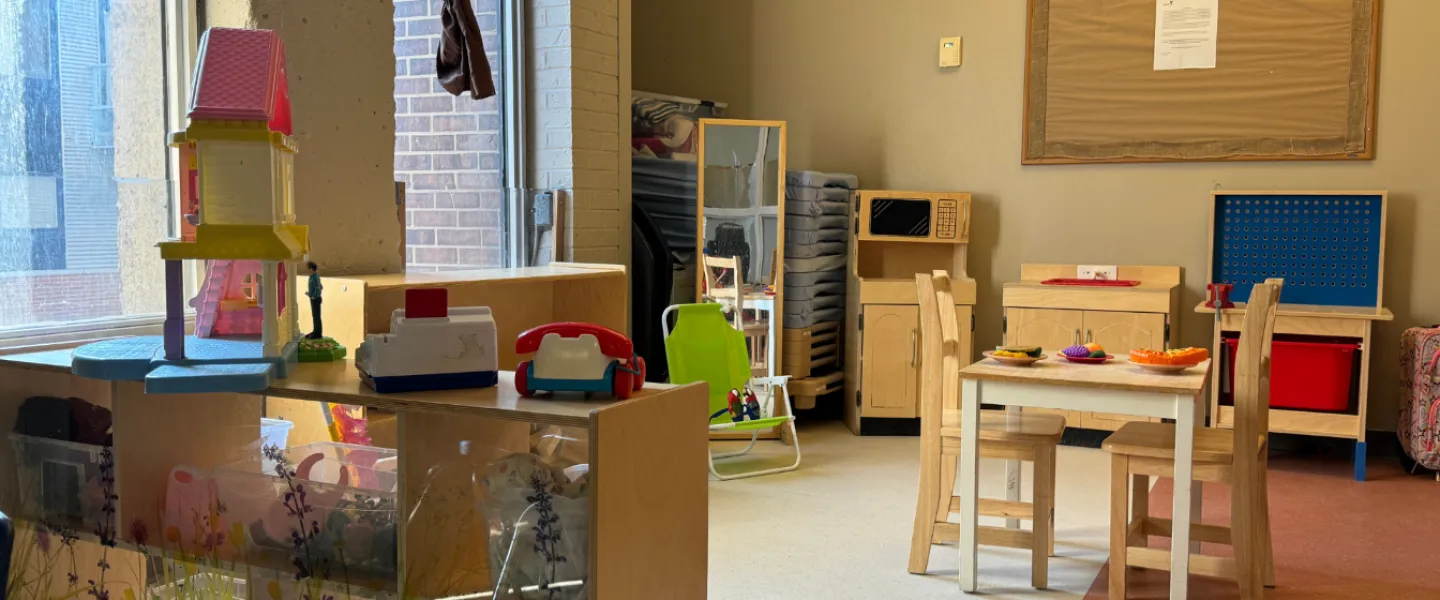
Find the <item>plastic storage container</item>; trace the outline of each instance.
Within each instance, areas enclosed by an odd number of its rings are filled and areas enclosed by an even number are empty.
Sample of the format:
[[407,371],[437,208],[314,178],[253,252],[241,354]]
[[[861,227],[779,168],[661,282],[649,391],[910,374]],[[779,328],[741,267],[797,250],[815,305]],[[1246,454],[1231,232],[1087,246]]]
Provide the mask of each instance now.
[[288,435],[294,426],[293,422],[279,419],[261,418],[261,432],[262,444],[266,446],[274,446],[281,449],[287,449]]
[[[205,543],[219,533],[225,534],[222,559],[243,555],[266,566],[289,566],[297,558],[328,567],[332,573],[345,572],[352,581],[392,577],[396,570],[397,544],[397,503],[396,450],[325,442],[293,447],[283,452],[293,474],[288,481],[272,468],[265,472],[258,461],[246,461],[215,469],[212,475],[189,467],[176,467],[167,483],[165,514],[166,536],[181,540],[185,551],[206,551]],[[304,532],[294,514],[295,502],[304,502]],[[297,552],[293,535],[303,534],[308,551]],[[217,521],[193,518],[198,514]]]
[[[1314,411],[1341,412],[1348,410],[1355,362],[1355,353],[1359,348],[1358,343],[1345,339],[1290,337],[1275,336],[1272,347],[1270,407]],[[1228,383],[1234,381],[1236,356],[1238,349],[1239,337],[1228,337],[1224,339],[1227,349],[1225,397],[1233,400]]]
[[20,494],[22,515],[53,525],[64,525],[91,532],[103,521],[101,476],[104,447],[11,433],[11,441],[16,455],[18,479],[15,483]]

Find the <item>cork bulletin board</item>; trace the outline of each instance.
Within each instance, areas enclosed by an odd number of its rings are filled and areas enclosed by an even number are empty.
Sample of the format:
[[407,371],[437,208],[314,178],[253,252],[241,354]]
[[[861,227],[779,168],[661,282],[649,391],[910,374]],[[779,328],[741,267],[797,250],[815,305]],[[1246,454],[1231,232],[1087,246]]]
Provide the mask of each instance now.
[[1022,164],[1254,160],[1368,160],[1373,158],[1380,0],[1219,0],[1215,68],[1157,71],[1154,67],[1156,0],[1029,0]]

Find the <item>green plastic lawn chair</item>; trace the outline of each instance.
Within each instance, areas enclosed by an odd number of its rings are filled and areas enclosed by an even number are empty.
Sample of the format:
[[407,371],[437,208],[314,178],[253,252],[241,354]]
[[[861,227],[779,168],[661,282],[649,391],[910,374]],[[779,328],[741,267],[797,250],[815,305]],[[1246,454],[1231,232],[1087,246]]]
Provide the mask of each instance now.
[[[722,312],[722,306],[716,303],[672,305],[661,314],[671,383],[681,384],[705,381],[709,384],[710,431],[749,431],[753,435],[744,450],[710,454],[710,473],[720,480],[738,479],[795,470],[801,462],[801,452],[788,393],[788,376],[752,378],[744,334],[733,327]],[[747,454],[753,449],[761,431],[768,430],[779,425],[789,427],[795,450],[794,463],[788,466],[723,475],[715,469],[715,460]],[[734,422],[728,411],[728,393],[733,389],[742,390],[748,385],[761,401],[761,419]],[[774,416],[774,403],[777,393],[786,406],[785,416]],[[675,312],[679,314],[673,331],[669,326],[670,315]]]

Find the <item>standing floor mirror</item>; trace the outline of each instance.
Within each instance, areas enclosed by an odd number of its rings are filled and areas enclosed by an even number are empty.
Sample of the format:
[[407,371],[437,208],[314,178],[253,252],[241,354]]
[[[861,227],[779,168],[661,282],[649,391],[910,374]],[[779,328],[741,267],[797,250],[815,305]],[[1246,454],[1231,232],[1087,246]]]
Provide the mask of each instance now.
[[779,376],[783,310],[784,271],[783,267],[786,125],[781,121],[701,119],[698,141],[699,153],[697,244],[697,298],[707,302],[720,302],[730,307],[730,319],[737,329],[745,332],[753,377]]

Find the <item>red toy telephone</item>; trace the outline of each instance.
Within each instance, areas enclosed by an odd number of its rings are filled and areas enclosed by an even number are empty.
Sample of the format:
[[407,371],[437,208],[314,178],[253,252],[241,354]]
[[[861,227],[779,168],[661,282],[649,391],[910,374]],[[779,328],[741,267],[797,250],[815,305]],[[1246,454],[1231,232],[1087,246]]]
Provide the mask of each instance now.
[[[516,368],[515,387],[522,396],[530,396],[539,391],[580,391],[585,392],[608,391],[618,398],[628,398],[633,392],[642,388],[645,377],[644,360],[634,354],[632,342],[623,334],[602,326],[580,322],[562,322],[539,326],[522,333],[516,338],[516,354],[535,354],[533,360],[522,360]],[[588,356],[582,351],[578,356],[574,347],[547,355],[542,350],[546,337],[553,334],[561,338],[572,339],[591,334],[597,340],[599,355],[611,359],[603,374],[595,373],[596,357],[592,352]],[[541,361],[545,372],[551,373],[548,377],[536,377],[536,363]],[[565,373],[565,377],[557,377],[554,373]],[[563,364],[551,364],[557,361]]]

